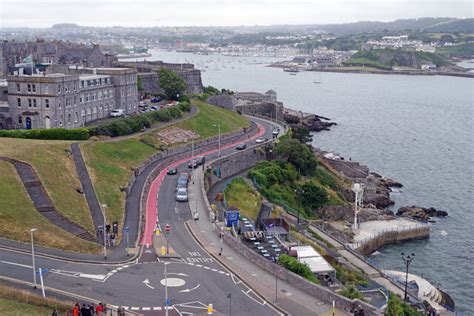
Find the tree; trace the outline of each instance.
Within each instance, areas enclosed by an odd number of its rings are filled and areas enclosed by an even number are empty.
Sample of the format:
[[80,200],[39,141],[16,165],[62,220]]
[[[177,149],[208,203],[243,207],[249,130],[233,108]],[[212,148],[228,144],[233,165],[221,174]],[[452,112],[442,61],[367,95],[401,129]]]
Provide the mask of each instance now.
[[299,140],[300,142],[304,144],[308,144],[312,142],[313,138],[313,136],[308,129],[304,127],[300,127],[296,126],[297,127],[292,128],[292,138]]
[[318,186],[311,182],[306,182],[301,186],[302,191],[301,193],[302,205],[306,208],[312,209],[313,210],[318,208],[324,205],[328,202],[327,191],[323,188]]
[[159,80],[159,85],[164,91],[166,95],[169,99],[177,100],[180,95],[184,94],[187,86],[185,80],[171,70],[165,68],[161,68],[158,72]]
[[317,161],[316,157],[308,145],[300,143],[298,140],[290,138],[280,139],[274,150],[277,159],[282,160],[291,164],[298,170],[301,175],[314,175],[317,165]]

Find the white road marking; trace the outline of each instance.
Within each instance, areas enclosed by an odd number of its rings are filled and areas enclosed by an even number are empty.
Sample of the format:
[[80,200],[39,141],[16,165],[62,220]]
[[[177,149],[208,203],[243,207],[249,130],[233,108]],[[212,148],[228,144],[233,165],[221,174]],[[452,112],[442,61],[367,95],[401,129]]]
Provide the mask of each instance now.
[[225,272],[223,271],[217,271],[221,274],[225,274]]
[[128,310],[130,308],[127,306],[122,306],[123,309]]
[[212,268],[211,271],[217,272],[218,270],[214,268]]
[[195,290],[200,287],[200,284],[199,284],[193,288],[189,289],[180,290],[179,292],[188,293],[194,290]]
[[140,308],[138,307],[131,307],[131,310],[136,311],[140,310]]
[[162,307],[153,307],[153,311],[161,311],[162,309]]
[[148,278],[146,279],[143,281],[142,281],[147,287],[151,289],[155,289],[154,287],[150,285],[150,282]]
[[204,266],[204,269],[210,270],[211,268],[207,266]]
[[106,277],[106,275],[102,275],[86,274],[81,273],[80,272],[79,277],[92,279],[97,280],[104,280]]
[[145,311],[149,311],[152,309],[149,307],[142,307],[142,310]]
[[266,301],[263,301],[263,303],[256,300],[256,299],[249,295],[249,292],[254,292],[251,289],[250,290],[246,292],[243,289],[242,291],[245,295],[257,303],[263,306],[264,305],[266,304]]
[[5,261],[0,261],[2,263],[6,264],[13,265],[26,268],[32,269],[33,267],[31,266],[17,263]]

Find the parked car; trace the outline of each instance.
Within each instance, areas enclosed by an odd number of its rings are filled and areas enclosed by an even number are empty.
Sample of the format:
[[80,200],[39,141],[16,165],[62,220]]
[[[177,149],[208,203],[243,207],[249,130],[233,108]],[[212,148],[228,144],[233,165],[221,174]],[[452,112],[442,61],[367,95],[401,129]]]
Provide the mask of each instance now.
[[263,143],[267,141],[268,141],[268,139],[264,137],[259,137],[256,139],[256,143],[258,144]]
[[115,109],[110,112],[110,117],[120,117],[124,115],[124,110],[122,109]]
[[157,103],[161,101],[162,99],[159,97],[154,97],[156,98],[152,98],[150,101],[153,103]]
[[168,168],[167,173],[169,175],[176,175],[178,173],[178,169],[174,167],[170,167],[172,168]]
[[239,150],[243,150],[247,148],[247,145],[245,143],[241,143],[237,145],[236,149]]
[[274,130],[273,128],[272,134],[273,138],[276,138],[279,134],[280,131],[279,128],[275,128]]
[[187,187],[189,180],[188,176],[189,177],[187,173],[181,173],[177,181],[177,187],[176,185],[177,191],[180,188],[187,188]]
[[151,110],[154,111],[156,111],[160,109],[160,107],[158,106],[151,106]]
[[146,102],[142,101],[140,101],[138,106],[142,108],[146,108],[148,105]]
[[184,202],[188,201],[188,197],[187,190],[186,188],[179,188],[176,193],[176,201],[183,202]]

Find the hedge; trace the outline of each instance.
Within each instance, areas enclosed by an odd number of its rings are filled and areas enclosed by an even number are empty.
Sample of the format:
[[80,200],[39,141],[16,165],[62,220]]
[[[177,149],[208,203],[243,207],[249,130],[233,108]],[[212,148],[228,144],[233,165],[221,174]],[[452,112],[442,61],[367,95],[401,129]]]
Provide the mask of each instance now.
[[296,258],[283,254],[281,255],[280,255],[278,259],[278,263],[287,269],[301,276],[311,282],[319,284],[319,281],[311,271],[309,267],[305,263],[299,262]]
[[21,130],[0,130],[0,137],[22,138],[29,139],[59,140],[85,140],[89,139],[90,135],[89,130],[86,128],[64,129],[62,128],[52,128],[50,129],[43,129]]

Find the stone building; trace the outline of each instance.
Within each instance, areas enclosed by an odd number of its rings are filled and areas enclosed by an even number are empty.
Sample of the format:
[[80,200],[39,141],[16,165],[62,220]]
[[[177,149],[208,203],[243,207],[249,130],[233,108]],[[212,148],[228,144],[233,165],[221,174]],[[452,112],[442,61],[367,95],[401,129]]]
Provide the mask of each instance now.
[[161,93],[164,91],[159,87],[158,80],[159,80],[158,71],[162,68],[166,68],[175,72],[184,79],[187,85],[186,94],[196,94],[201,93],[203,88],[200,70],[194,68],[194,64],[179,64],[167,63],[160,61],[129,62],[118,61],[113,64],[118,67],[134,68],[138,71],[138,75],[141,80],[143,89],[141,92],[142,94],[149,93]]
[[130,114],[136,112],[138,108],[138,99],[136,81],[136,73],[135,69],[113,68],[87,68],[71,67],[67,73],[51,73],[28,76],[24,75],[8,76],[8,103],[9,109],[8,114],[11,128],[22,128],[26,129],[62,127],[67,128],[79,127],[101,118],[109,116],[111,109],[123,109],[126,114]]
[[113,62],[116,60],[115,56],[102,53],[98,45],[94,44],[90,46],[82,44],[59,41],[46,41],[39,39],[33,42],[28,42],[4,41],[0,43],[0,77],[5,78],[17,64],[21,63],[30,55],[34,64],[42,63],[51,64],[72,64],[87,67],[111,67]]

